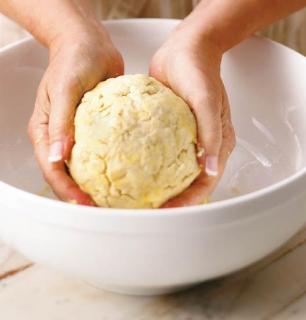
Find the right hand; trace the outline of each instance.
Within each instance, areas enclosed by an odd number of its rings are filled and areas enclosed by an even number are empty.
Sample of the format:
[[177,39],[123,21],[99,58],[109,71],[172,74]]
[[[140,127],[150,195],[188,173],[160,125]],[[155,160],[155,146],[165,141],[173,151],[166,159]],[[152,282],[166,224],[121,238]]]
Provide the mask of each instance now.
[[35,151],[36,157],[45,178],[57,196],[65,201],[71,201],[86,205],[95,205],[88,194],[83,193],[66,171],[65,160],[69,159],[74,142],[74,117],[76,108],[85,92],[91,89],[100,81],[123,74],[124,68],[122,57],[112,43],[103,27],[93,30],[88,30],[72,35],[62,36],[54,41],[50,48],[49,65],[43,77],[39,86],[33,114],[29,123],[28,132]]
[[222,54],[218,48],[206,38],[198,36],[198,31],[192,24],[190,28],[187,23],[181,25],[174,30],[168,39],[156,53],[151,61],[150,70],[151,75],[172,89],[187,102],[194,114],[197,121],[198,135],[198,146],[205,151],[198,158],[199,164],[203,169],[197,178],[187,189],[175,197],[166,202],[162,207],[176,207],[197,205],[208,199],[219,181],[225,168],[228,159],[235,145],[235,135],[233,126],[231,121],[229,101],[220,75],[220,67]]

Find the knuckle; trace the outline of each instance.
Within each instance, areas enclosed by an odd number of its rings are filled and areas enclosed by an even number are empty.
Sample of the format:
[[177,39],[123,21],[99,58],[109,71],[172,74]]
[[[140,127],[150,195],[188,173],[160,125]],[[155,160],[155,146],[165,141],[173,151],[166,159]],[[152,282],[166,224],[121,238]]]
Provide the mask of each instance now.
[[37,97],[36,102],[35,100],[34,111],[32,117],[36,122],[47,122],[49,117],[50,111],[50,105],[49,101],[40,97]]
[[70,121],[66,119],[64,122],[60,120],[58,121],[54,120],[49,124],[48,131],[50,143],[61,140],[74,137],[74,129],[73,122]]
[[212,142],[216,141],[220,141],[222,138],[222,126],[219,120],[217,118],[213,120],[211,119],[206,126],[204,123],[203,129],[204,128],[203,132],[203,136],[204,136],[206,141],[212,141]]
[[74,140],[74,135],[72,129],[65,128],[59,125],[57,125],[49,129],[49,140],[50,144],[55,143],[53,142],[61,141],[66,140],[64,141]]
[[220,137],[215,135],[210,135],[212,136],[206,136],[206,140],[204,142],[204,147],[207,153],[210,154],[218,154],[220,148],[222,143],[222,141]]
[[190,100],[195,107],[202,108],[204,107],[213,110],[221,111],[223,105],[222,102],[222,98],[219,93],[212,89],[210,90],[203,88],[201,94],[194,94],[194,93],[190,96]]
[[39,144],[41,142],[46,140],[46,134],[45,129],[46,123],[43,118],[39,115],[39,113],[35,111],[32,115],[28,123],[27,128],[27,132],[33,145]]
[[63,139],[64,133],[62,127],[58,125],[54,126],[53,125],[50,129],[49,127],[49,133],[50,143],[52,143],[56,141],[61,140],[62,137]]
[[192,104],[192,110],[193,110],[198,121],[198,122],[202,122],[206,129],[207,130],[215,132],[221,130],[220,121],[222,120],[221,115],[221,108],[219,103],[212,104],[208,104],[204,102],[196,104]]
[[73,122],[74,116],[71,116],[59,114],[52,118],[48,125],[50,138],[55,136],[58,137],[67,136],[72,131],[73,127]]

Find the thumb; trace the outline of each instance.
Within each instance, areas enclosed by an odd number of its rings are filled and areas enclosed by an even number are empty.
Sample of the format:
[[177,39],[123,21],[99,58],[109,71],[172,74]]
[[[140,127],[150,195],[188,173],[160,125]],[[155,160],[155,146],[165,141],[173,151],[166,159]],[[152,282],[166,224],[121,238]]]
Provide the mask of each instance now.
[[[199,161],[205,168],[206,174],[210,176],[218,176],[218,171],[219,155],[222,142],[222,123],[221,119],[222,99],[219,99],[217,92],[217,88],[210,88],[204,83],[198,83],[198,87],[193,95],[189,99],[189,104],[195,115],[197,123],[199,156]],[[204,153],[200,151],[204,149]]]
[[222,107],[222,90],[221,81],[217,75],[215,79],[211,75],[207,76],[201,72],[194,72],[190,75],[190,79],[182,84],[180,82],[180,87],[176,88],[177,93],[188,103],[196,118],[197,124],[198,143],[199,153],[199,162],[205,169],[206,174],[209,176],[217,176],[219,172],[218,171],[219,155],[222,143],[222,121],[221,117]]
[[50,96],[50,101],[51,105],[50,110],[48,132],[49,130],[49,154],[48,158],[49,162],[54,163],[69,159],[74,142],[74,116],[76,107],[81,97],[77,94],[78,92],[74,86],[70,85],[66,85],[62,90],[57,90],[54,94]]

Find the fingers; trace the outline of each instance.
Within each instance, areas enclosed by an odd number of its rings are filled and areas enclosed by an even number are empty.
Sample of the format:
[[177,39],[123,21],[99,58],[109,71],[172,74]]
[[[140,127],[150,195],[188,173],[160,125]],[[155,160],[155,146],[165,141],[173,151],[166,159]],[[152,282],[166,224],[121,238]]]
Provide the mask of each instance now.
[[212,186],[212,181],[213,177],[209,177],[203,172],[202,172],[193,183],[187,189],[177,196],[167,201],[161,208],[180,207],[196,205],[200,204],[207,200],[211,192]]
[[222,103],[220,85],[218,79],[215,83],[212,80],[206,81],[204,74],[194,74],[192,82],[193,86],[187,97],[187,101],[194,113],[197,121],[198,137],[198,141],[199,147],[204,148],[205,152],[203,156],[200,160],[205,167],[205,171],[208,176],[218,176],[218,170],[219,154],[222,142],[222,128],[221,117]]
[[47,92],[49,92],[50,101],[52,108],[49,117],[49,140],[50,144],[48,160],[55,163],[69,159],[74,142],[74,118],[76,108],[85,92],[93,88],[98,82],[103,80],[108,77],[116,77],[124,72],[123,60],[119,52],[116,51],[116,59],[111,59],[112,66],[110,69],[103,55],[95,57],[101,64],[100,68],[93,69],[88,67],[87,59],[80,60],[77,71],[73,71],[69,70],[65,67],[57,70],[52,70],[48,85]]
[[[171,87],[174,91],[186,101],[192,110],[197,120],[198,138],[199,148],[205,149],[205,154],[199,158],[199,162],[205,167],[206,174],[210,176],[218,176],[218,158],[222,142],[222,125],[221,121],[222,99],[222,90],[221,81],[218,68],[211,67],[212,70],[202,70],[202,63],[197,64],[198,55],[196,54],[185,56],[178,56],[169,61],[164,49],[160,49],[154,57],[150,67],[150,74],[154,76],[166,85]],[[170,70],[176,69],[175,74]],[[192,60],[194,64],[190,66]]]
[[[58,197],[64,201],[69,202],[85,205],[94,206],[94,202],[91,200],[90,196],[80,190],[78,186],[67,173],[65,165],[63,162],[53,163],[47,162],[45,161],[48,150],[47,140],[43,139],[36,147],[36,156],[42,170],[44,174],[45,179],[52,188],[55,193]],[[41,130],[48,130],[46,128]]]
[[235,135],[233,126],[231,121],[230,110],[226,93],[224,90],[223,104],[223,108],[221,116],[222,124],[222,142],[221,147],[219,152],[218,163],[218,176],[210,176],[202,171],[195,181],[191,185],[191,186],[182,193],[166,202],[162,207],[164,208],[186,206],[196,205],[206,203],[210,195],[213,191],[221,177],[225,168],[228,159],[235,146]]
[[49,124],[48,128],[49,140],[49,147],[48,160],[52,163],[62,162],[65,160],[69,159],[74,142],[74,117],[76,108],[81,98],[82,90],[81,85],[75,80],[62,78],[62,83],[56,83],[53,87],[47,89],[50,94],[50,103],[52,107],[49,116]]
[[123,73],[123,60],[120,54],[107,39],[101,39],[99,34],[88,34],[85,39],[81,37],[71,42],[62,44],[50,53],[49,65],[39,88],[34,112],[29,125],[29,132],[39,164],[47,181],[58,196],[65,201],[75,201],[81,204],[95,205],[88,195],[82,192],[66,171],[65,161],[69,159],[74,142],[74,118],[76,108],[85,92],[91,89],[99,82],[108,77],[117,76]]
[[224,107],[221,115],[222,127],[222,145],[220,150],[219,163],[222,172],[224,171],[226,164],[227,161],[230,155],[234,149],[236,144],[236,137],[234,128],[231,120],[231,116],[229,103],[227,94],[223,84],[222,82],[223,92],[223,103]]
[[[203,170],[193,183],[187,189],[177,196],[167,201],[161,208],[179,207],[197,205],[206,203],[221,177],[225,167],[225,165],[233,149],[234,143],[234,136],[225,136],[220,151],[219,155],[218,172],[219,172],[218,176],[213,177],[207,175]],[[227,129],[229,134],[233,134],[233,128]]]
[[39,89],[34,111],[30,121],[28,129],[31,140],[35,150],[35,154],[43,173],[45,179],[50,185],[58,197],[64,201],[73,202],[80,204],[94,206],[95,204],[87,194],[81,191],[75,182],[70,177],[67,173],[64,161],[52,162],[48,162],[49,150],[49,124],[50,102],[45,90],[43,89],[44,85],[43,82]]
[[[205,151],[202,156],[199,157],[199,162],[205,169],[207,175],[212,176],[218,176],[218,170],[219,154],[222,142],[222,125],[221,121],[222,99],[222,88],[220,85],[221,81],[218,75],[215,80],[210,74],[209,79],[207,79],[205,74],[201,70],[195,71],[194,68],[188,76],[188,81],[176,81],[176,79],[166,79],[163,73],[156,70],[156,63],[150,70],[151,74],[167,85],[171,84],[171,88],[186,101],[192,110],[196,118],[197,123],[198,143],[198,148]],[[178,74],[176,78],[185,79],[186,75]]]

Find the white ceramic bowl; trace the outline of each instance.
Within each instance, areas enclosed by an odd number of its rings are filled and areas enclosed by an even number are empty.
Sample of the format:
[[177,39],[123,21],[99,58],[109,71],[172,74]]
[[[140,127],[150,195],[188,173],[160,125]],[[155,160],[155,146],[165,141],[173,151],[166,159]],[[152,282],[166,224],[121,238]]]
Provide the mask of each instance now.
[[[27,122],[32,111],[36,88],[47,62],[47,52],[33,40],[26,40],[0,51],[0,229],[3,239],[33,260],[74,275],[98,287],[125,293],[140,294],[156,294],[174,291],[239,269],[265,256],[282,244],[305,224],[306,164],[306,65],[305,58],[289,49],[262,38],[255,37],[244,42],[226,54],[221,69],[231,102],[234,122],[239,139],[237,147],[231,159],[225,175],[213,198],[218,201],[210,204],[185,208],[154,210],[130,210],[81,207],[45,198],[37,195],[45,186],[37,167],[26,134]],[[107,22],[107,26],[115,42],[125,57],[128,73],[146,72],[150,57],[161,44],[177,22],[172,20],[131,20],[125,21]]]

